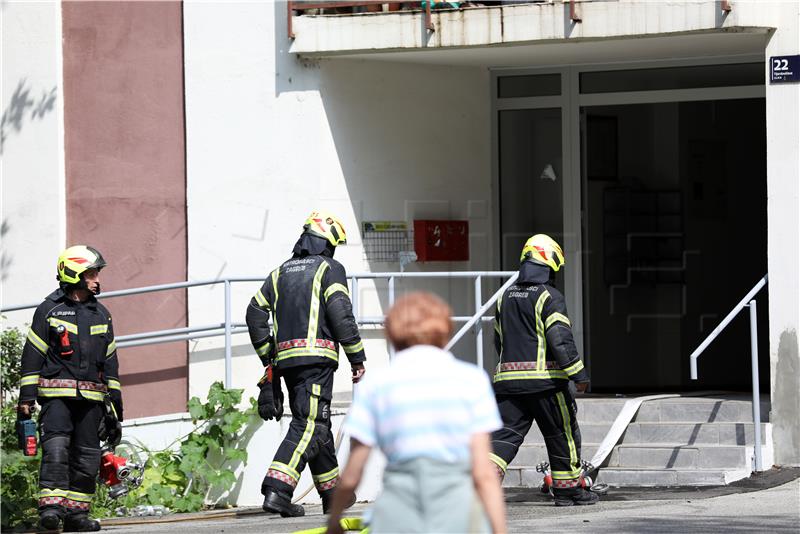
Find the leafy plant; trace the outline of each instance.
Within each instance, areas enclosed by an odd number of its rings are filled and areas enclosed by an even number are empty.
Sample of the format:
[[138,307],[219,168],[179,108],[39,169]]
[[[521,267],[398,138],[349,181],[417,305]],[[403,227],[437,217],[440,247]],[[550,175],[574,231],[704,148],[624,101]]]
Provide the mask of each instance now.
[[21,524],[29,526],[35,523],[37,517],[38,475],[40,453],[33,457],[26,457],[18,450],[15,428],[22,349],[24,344],[24,336],[17,328],[4,329],[0,337],[0,358],[2,374],[0,378],[0,398],[2,402],[0,409],[0,443],[2,448],[0,498],[1,524],[4,529]]
[[[165,449],[154,450],[138,443],[139,454],[148,461],[142,486],[121,499],[109,499],[106,487],[99,481],[91,513],[95,517],[110,517],[119,506],[131,508],[139,504],[162,505],[176,512],[196,511],[206,506],[217,506],[225,503],[226,496],[236,483],[235,469],[247,461],[246,445],[255,430],[260,426],[255,399],[249,398],[249,407],[243,410],[239,408],[242,399],[243,389],[227,389],[219,382],[215,382],[210,389],[205,403],[195,396],[188,401],[187,408],[195,426],[188,434],[177,439]],[[2,435],[0,441],[2,452],[2,484],[0,490],[3,529],[34,525],[37,518],[38,476],[40,453],[33,457],[26,457],[17,448],[15,427],[21,355],[25,337],[18,329],[4,330],[0,336],[2,372],[0,386]]]
[[212,507],[221,504],[225,494],[236,484],[235,467],[247,461],[245,426],[253,431],[259,424],[255,399],[251,398],[249,408],[242,411],[237,407],[241,403],[243,390],[237,389],[225,389],[221,382],[215,382],[210,389],[205,404],[197,396],[189,400],[187,407],[196,428],[163,450],[151,450],[141,445],[142,455],[149,458],[143,485],[135,494],[139,504],[163,505],[174,511],[184,512],[200,510],[206,503]]

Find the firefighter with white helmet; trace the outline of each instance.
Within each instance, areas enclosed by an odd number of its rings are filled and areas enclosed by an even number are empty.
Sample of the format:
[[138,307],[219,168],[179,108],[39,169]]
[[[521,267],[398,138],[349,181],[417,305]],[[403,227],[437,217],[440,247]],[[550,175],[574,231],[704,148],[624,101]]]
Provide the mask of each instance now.
[[355,383],[364,373],[365,355],[348,292],[345,268],[333,258],[336,247],[346,243],[345,230],[339,219],[329,213],[315,210],[305,221],[302,234],[293,248],[293,257],[271,272],[248,306],[246,318],[251,341],[266,370],[259,384],[261,391],[258,402],[259,415],[266,420],[282,418],[283,398],[279,378],[283,377],[288,389],[292,418],[287,434],[279,447],[262,483],[265,511],[288,516],[304,515],[303,507],[291,503],[291,497],[305,465],[309,464],[313,480],[322,500],[324,513],[328,511],[339,476],[330,419],[330,405],[333,389],[333,375],[338,366],[340,345],[349,361]]
[[39,502],[40,528],[47,530],[57,529],[63,519],[63,530],[70,532],[100,530],[100,524],[88,517],[100,460],[100,438],[98,433],[105,415],[104,403],[108,395],[120,422],[123,415],[117,354],[110,312],[95,298],[100,292],[100,270],[107,265],[100,252],[90,246],[78,245],[63,250],[57,261],[57,278],[60,287],[45,298],[35,311],[22,355],[18,417],[23,420],[31,418],[34,402],[41,404],[39,419],[42,452]]
[[535,420],[544,437],[551,469],[554,502],[558,506],[595,504],[599,498],[596,494],[583,488],[580,433],[576,417],[577,407],[568,386],[570,381],[576,382],[577,391],[584,392],[590,380],[575,345],[563,295],[554,286],[555,275],[565,264],[562,248],[548,235],[538,234],[528,239],[522,251],[519,277],[498,300],[495,318],[495,346],[500,358],[493,380],[494,389],[504,427],[492,434],[493,452],[490,457],[502,478]]

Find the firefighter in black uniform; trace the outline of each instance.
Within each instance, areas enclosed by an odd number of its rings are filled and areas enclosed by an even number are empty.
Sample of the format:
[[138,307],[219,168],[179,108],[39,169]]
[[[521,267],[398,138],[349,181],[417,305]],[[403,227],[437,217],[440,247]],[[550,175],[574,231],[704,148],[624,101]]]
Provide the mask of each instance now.
[[522,250],[519,279],[506,290],[497,303],[495,323],[495,345],[500,358],[493,380],[496,397],[504,426],[492,434],[493,453],[491,457],[502,478],[535,419],[545,440],[553,482],[552,489],[556,506],[564,506],[594,504],[599,498],[595,493],[582,489],[581,438],[576,416],[577,406],[568,387],[570,380],[575,381],[577,391],[585,392],[589,379],[575,345],[563,295],[554,286],[555,273],[564,265],[563,251],[554,240],[541,233],[529,238]]
[[105,417],[104,403],[107,393],[121,422],[123,414],[116,348],[110,312],[94,298],[100,292],[99,271],[107,265],[100,253],[92,247],[80,245],[68,248],[60,255],[57,265],[57,279],[61,287],[49,295],[36,309],[23,351],[18,416],[22,419],[30,418],[35,400],[40,404],[39,425],[42,450],[39,503],[40,528],[47,530],[56,529],[63,518],[63,531],[100,531],[100,524],[88,517],[100,460],[100,440],[98,435],[101,419]]
[[[345,231],[338,219],[330,214],[314,211],[305,222],[303,232],[293,249],[293,257],[271,272],[260,289],[250,301],[246,316],[251,341],[267,371],[260,382],[259,413],[263,419],[280,418],[283,412],[283,400],[279,377],[284,377],[289,394],[292,419],[288,432],[278,449],[262,483],[264,498],[263,510],[285,516],[303,516],[304,507],[290,503],[292,495],[307,462],[323,504],[323,512],[328,512],[339,473],[331,427],[330,412],[334,373],[338,366],[340,343],[350,363],[354,384],[363,376],[365,355],[348,292],[345,268],[333,258],[336,246],[346,243]],[[271,313],[273,319],[272,330],[268,323]]]

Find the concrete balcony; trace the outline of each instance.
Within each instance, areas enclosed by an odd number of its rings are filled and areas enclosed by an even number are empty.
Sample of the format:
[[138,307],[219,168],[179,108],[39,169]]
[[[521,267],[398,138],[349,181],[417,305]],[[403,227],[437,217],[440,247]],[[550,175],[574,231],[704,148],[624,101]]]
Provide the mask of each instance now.
[[[402,55],[404,60],[413,60],[411,54],[424,61],[424,55],[451,50],[476,51],[490,63],[491,56],[497,57],[501,66],[517,55],[531,59],[532,45],[537,45],[533,58],[546,57],[547,47],[570,42],[595,43],[602,40],[622,40],[683,35],[688,49],[715,45],[717,40],[705,38],[727,34],[747,34],[760,41],[762,48],[768,28],[745,25],[756,20],[745,10],[730,9],[726,2],[709,0],[663,1],[643,2],[636,0],[565,2],[559,0],[525,4],[434,10],[428,18],[425,11],[405,11],[328,15],[307,15],[297,11],[289,14],[289,30],[294,36],[289,52],[310,56],[379,56],[386,59]],[[725,53],[737,53],[730,48],[733,41],[725,40]],[[752,42],[743,46],[752,51]],[[651,58],[653,52],[644,46]]]

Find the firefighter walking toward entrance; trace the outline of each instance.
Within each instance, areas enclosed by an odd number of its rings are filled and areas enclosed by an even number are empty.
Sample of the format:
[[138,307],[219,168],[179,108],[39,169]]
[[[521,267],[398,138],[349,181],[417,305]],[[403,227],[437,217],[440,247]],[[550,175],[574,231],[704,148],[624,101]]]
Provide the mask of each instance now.
[[571,379],[579,392],[585,392],[589,379],[575,345],[563,295],[554,286],[555,273],[564,265],[564,255],[559,245],[547,235],[537,233],[526,242],[521,255],[521,265],[518,280],[506,290],[497,302],[495,322],[495,346],[500,358],[493,380],[496,398],[504,427],[492,434],[493,452],[490,456],[502,478],[535,420],[545,440],[553,482],[552,489],[556,506],[586,505],[598,502],[598,495],[582,488],[581,441],[580,432],[576,418],[577,407],[568,386]]
[[[336,246],[346,243],[345,231],[340,221],[331,214],[314,211],[305,222],[302,234],[294,247],[292,258],[270,273],[261,288],[250,301],[246,316],[251,341],[267,371],[260,382],[259,413],[264,420],[280,419],[284,409],[279,377],[284,378],[288,391],[292,417],[288,432],[278,449],[262,483],[263,510],[285,516],[304,516],[304,507],[290,503],[292,495],[307,462],[323,504],[323,512],[328,513],[339,477],[339,472],[330,420],[330,405],[333,389],[333,377],[338,365],[340,343],[350,363],[353,383],[358,382],[364,374],[365,355],[348,292],[344,267],[333,258]],[[269,324],[270,314],[273,322],[271,330]]]
[[35,400],[41,405],[39,423],[42,449],[39,502],[40,528],[47,530],[57,529],[62,518],[64,531],[100,531],[100,524],[88,517],[101,455],[99,431],[104,415],[104,402],[108,393],[120,422],[123,414],[117,355],[110,312],[94,298],[100,293],[99,271],[107,265],[101,254],[91,247],[81,245],[68,248],[60,255],[57,265],[57,279],[61,287],[49,295],[36,309],[22,354],[18,418],[25,421],[31,418]]

